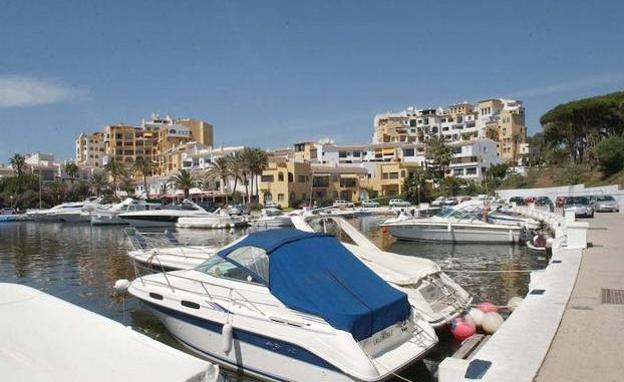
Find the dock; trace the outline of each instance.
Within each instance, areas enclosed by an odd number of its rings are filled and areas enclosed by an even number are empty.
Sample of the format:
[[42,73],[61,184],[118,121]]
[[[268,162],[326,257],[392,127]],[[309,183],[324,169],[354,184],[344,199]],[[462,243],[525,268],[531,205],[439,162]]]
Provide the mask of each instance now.
[[2,382],[25,381],[33,382],[72,381],[108,382],[112,381],[213,382],[219,379],[219,367],[194,357],[150,338],[114,321],[32,288],[23,285],[0,283],[0,374]]
[[448,357],[439,366],[439,382],[472,381],[521,382],[540,381],[621,381],[624,374],[624,357],[622,353],[624,334],[620,329],[624,323],[624,234],[624,215],[617,213],[596,214],[594,219],[578,221],[570,214],[565,217],[547,212],[520,207],[516,211],[529,216],[539,218],[550,226],[555,233],[552,258],[545,270],[532,272],[528,293],[524,300],[495,334],[482,346],[473,353],[464,357]]

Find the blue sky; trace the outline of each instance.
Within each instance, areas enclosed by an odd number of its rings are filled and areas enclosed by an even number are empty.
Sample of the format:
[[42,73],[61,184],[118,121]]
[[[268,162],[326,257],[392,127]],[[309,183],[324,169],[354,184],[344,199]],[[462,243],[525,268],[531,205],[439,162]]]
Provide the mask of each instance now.
[[330,137],[341,143],[360,143],[370,141],[374,113],[400,110],[409,105],[434,106],[493,97],[517,97],[525,101],[530,134],[540,130],[538,117],[551,107],[570,99],[624,89],[624,4],[620,1],[541,1],[537,2],[501,1],[369,1],[198,1],[176,2],[140,1],[58,1],[48,2],[0,0],[0,163],[16,152],[53,152],[62,160],[74,155],[74,138],[82,131],[95,131],[112,122],[138,122],[153,112],[204,119],[214,124],[216,144],[242,144],[266,147],[283,147],[299,140]]

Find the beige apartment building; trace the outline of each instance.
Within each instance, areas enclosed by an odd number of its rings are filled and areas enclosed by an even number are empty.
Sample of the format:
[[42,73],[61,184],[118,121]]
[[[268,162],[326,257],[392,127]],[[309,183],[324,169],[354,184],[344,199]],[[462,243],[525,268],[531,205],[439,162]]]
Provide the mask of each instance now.
[[521,101],[494,98],[480,101],[474,105],[466,102],[453,105],[446,108],[428,109],[419,109],[415,107],[409,107],[400,113],[391,113],[377,114],[374,119],[374,126],[373,143],[424,143],[432,137],[439,137],[448,142],[468,141],[476,139],[489,138],[496,140],[499,144],[499,152],[501,159],[507,162],[518,162],[521,151],[521,146],[526,143],[527,130],[525,125],[524,108]]
[[81,133],[76,140],[76,163],[81,166],[98,167],[105,165],[111,158],[130,167],[137,158],[143,158],[154,162],[154,175],[166,175],[181,168],[180,156],[188,142],[195,142],[207,146],[212,146],[214,141],[213,134],[213,126],[208,122],[186,118],[180,119],[173,119],[169,116],[162,118],[155,113],[150,120],[142,122],[138,125],[115,124],[107,126],[101,131],[90,134]]

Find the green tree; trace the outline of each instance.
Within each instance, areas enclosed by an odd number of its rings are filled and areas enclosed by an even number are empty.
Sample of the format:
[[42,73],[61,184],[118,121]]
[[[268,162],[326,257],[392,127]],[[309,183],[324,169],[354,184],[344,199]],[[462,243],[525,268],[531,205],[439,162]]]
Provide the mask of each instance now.
[[65,164],[64,169],[65,173],[69,176],[71,184],[73,185],[74,181],[77,176],[79,172],[79,167],[73,162],[69,162]]
[[133,178],[131,174],[129,173],[123,172],[125,173],[121,176],[120,189],[128,194],[128,196],[131,196],[135,194],[136,186]]
[[425,185],[427,177],[425,171],[421,168],[409,172],[407,177],[405,178],[403,186],[404,194],[404,198],[412,203],[417,204],[430,199],[427,193]]
[[49,183],[46,188],[46,192],[54,205],[57,205],[62,203],[66,200],[68,193],[67,187],[63,181],[59,180],[56,180]]
[[111,158],[104,167],[106,171],[113,180],[112,189],[113,187],[113,199],[117,200],[116,192],[118,191],[118,182],[121,177],[125,174],[125,169],[122,163],[118,161],[114,158]]
[[241,173],[245,170],[246,165],[243,161],[242,157],[234,155],[228,155],[226,157],[228,161],[228,165],[230,172],[230,176],[234,178],[234,183],[232,191],[230,197],[233,198],[236,191],[238,182],[241,178]]
[[220,181],[221,187],[223,188],[226,198],[226,204],[228,201],[228,196],[226,188],[227,182],[230,176],[231,172],[229,165],[229,161],[227,157],[222,157],[215,159],[211,164],[210,168],[205,172],[204,177],[207,183],[212,180],[216,180]]
[[147,198],[149,195],[147,185],[147,177],[151,175],[153,170],[153,165],[152,161],[142,157],[138,157],[135,161],[132,166],[132,171],[141,175],[143,182],[143,187]]
[[261,175],[264,170],[268,167],[268,156],[267,152],[263,150],[258,148],[254,148],[253,151],[254,152],[252,161],[250,163],[250,168],[252,175],[255,180],[255,194],[257,200],[259,194],[258,179]]
[[26,164],[24,155],[19,154],[15,154],[9,161],[12,168],[15,174],[17,190],[15,191],[18,193],[22,192],[23,181],[25,176]]
[[108,180],[105,174],[101,172],[97,172],[92,175],[89,181],[89,186],[92,193],[99,197],[107,189],[109,185]]
[[426,163],[428,171],[432,179],[438,183],[444,178],[447,169],[453,157],[452,149],[446,144],[442,138],[436,137],[435,136],[427,141]]
[[183,190],[185,198],[188,198],[190,193],[190,189],[197,185],[197,181],[192,173],[187,170],[182,169],[176,174],[169,179],[174,184],[177,189]]
[[605,176],[609,176],[621,171],[624,167],[624,137],[620,136],[614,136],[603,140],[599,143],[596,150],[599,163],[601,170]]

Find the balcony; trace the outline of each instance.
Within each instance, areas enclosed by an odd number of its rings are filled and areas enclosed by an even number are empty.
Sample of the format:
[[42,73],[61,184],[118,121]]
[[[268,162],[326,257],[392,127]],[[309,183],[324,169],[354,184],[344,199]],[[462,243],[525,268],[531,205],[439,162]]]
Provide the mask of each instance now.
[[479,157],[475,156],[463,156],[465,157],[461,157],[453,158],[450,163],[451,165],[456,164],[479,163]]

